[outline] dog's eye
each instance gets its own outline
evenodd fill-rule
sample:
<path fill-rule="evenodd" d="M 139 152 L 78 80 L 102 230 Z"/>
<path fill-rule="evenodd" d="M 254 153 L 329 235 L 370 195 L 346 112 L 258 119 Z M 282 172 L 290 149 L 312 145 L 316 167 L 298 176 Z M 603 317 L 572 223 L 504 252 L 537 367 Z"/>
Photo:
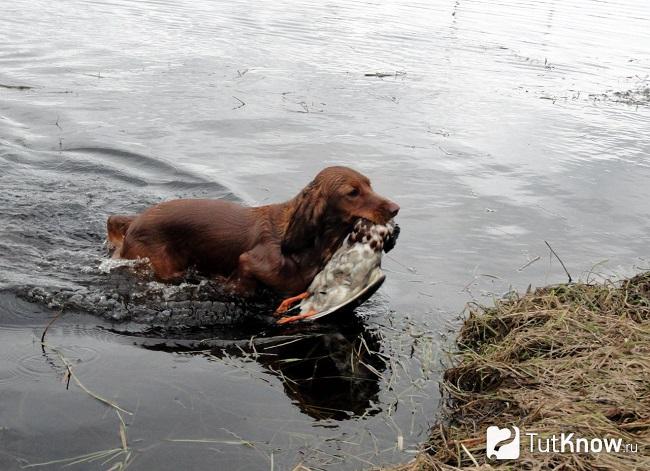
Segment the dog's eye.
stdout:
<path fill-rule="evenodd" d="M 353 188 L 352 190 L 348 192 L 348 196 L 352 197 L 356 197 L 359 196 L 360 192 L 358 188 Z"/>

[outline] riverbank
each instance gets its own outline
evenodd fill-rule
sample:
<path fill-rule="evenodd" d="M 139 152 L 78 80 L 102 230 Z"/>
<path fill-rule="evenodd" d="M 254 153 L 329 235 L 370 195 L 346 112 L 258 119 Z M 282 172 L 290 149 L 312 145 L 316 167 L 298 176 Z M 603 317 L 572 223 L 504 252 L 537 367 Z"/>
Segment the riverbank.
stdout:
<path fill-rule="evenodd" d="M 511 470 L 515 469 L 610 470 L 650 470 L 650 271 L 619 283 L 589 284 L 580 283 L 551 286 L 495 302 L 494 307 L 469 306 L 469 315 L 460 332 L 455 364 L 445 372 L 441 387 L 445 401 L 431 432 L 430 440 L 413 462 L 397 467 L 394 471 L 466 470 L 477 469 Z M 621 440 L 623 447 L 628 444 L 628 452 L 571 453 L 567 444 L 565 453 L 539 452 L 537 438 L 542 440 L 541 450 L 546 448 L 546 439 L 563 433 L 578 437 Z M 486 428 L 491 425 L 520 427 L 521 433 L 521 455 L 517 460 L 491 461 L 486 458 Z M 535 432 L 534 451 L 530 450 L 530 434 Z"/>

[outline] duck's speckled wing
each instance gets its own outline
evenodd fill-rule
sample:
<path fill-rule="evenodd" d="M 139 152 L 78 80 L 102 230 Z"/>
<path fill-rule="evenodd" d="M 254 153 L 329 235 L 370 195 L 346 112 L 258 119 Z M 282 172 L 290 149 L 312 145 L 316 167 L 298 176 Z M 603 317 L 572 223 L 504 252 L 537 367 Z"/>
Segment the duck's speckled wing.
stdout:
<path fill-rule="evenodd" d="M 369 299 L 381 286 L 385 280 L 386 277 L 381 268 L 376 268 L 371 275 L 370 281 L 365 288 L 355 295 L 344 302 L 312 316 L 304 319 L 303 321 L 310 322 L 323 318 L 323 317 L 341 313 L 345 313 L 353 310 Z"/>

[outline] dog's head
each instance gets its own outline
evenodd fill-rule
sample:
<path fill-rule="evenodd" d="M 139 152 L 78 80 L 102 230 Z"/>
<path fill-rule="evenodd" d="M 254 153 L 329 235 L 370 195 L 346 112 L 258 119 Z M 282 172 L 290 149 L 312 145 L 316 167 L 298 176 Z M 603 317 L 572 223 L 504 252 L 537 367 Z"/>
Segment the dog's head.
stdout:
<path fill-rule="evenodd" d="M 350 168 L 338 166 L 324 169 L 316 176 L 313 183 L 320 188 L 321 195 L 326 202 L 326 207 L 324 211 L 332 217 L 336 217 L 347 223 L 351 223 L 360 218 L 368 220 L 376 224 L 385 224 L 397 215 L 400 208 L 397 204 L 379 195 L 373 191 L 370 181 L 366 176 Z"/>
<path fill-rule="evenodd" d="M 339 231 L 341 236 L 346 234 L 357 219 L 362 218 L 377 224 L 385 224 L 397 215 L 400 208 L 397 204 L 375 193 L 367 177 L 348 167 L 337 166 L 327 168 L 318 173 L 314 179 L 293 201 L 294 210 L 288 225 L 283 242 L 283 252 L 294 251 L 303 247 L 311 246 L 320 233 Z"/>

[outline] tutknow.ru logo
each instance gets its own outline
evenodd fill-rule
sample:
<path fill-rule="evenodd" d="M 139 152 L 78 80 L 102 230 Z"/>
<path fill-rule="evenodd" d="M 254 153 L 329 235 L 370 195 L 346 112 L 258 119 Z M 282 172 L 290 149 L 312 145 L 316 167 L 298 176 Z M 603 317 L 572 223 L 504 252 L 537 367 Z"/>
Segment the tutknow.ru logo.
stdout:
<path fill-rule="evenodd" d="M 497 426 L 488 426 L 486 433 L 486 449 L 488 458 L 500 460 L 515 459 L 519 458 L 520 454 L 520 431 L 518 427 L 514 426 L 511 428 L 501 428 Z"/>
<path fill-rule="evenodd" d="M 524 448 L 533 453 L 638 453 L 638 443 L 626 443 L 620 438 L 592 438 L 576 437 L 575 433 L 563 433 L 541 437 L 537 432 L 523 433 L 527 439 Z M 520 458 L 521 444 L 522 439 L 520 429 L 516 426 L 501 428 L 497 426 L 489 426 L 486 431 L 486 450 L 488 459 L 509 460 Z"/>

